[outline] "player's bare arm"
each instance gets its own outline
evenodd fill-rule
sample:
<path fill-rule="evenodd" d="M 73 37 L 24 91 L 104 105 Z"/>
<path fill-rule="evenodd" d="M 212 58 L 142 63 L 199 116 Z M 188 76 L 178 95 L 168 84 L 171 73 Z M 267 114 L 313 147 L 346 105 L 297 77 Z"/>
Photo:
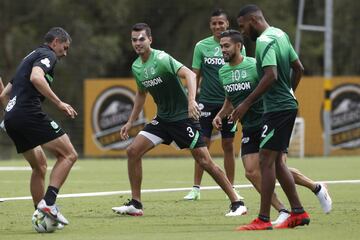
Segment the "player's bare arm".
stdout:
<path fill-rule="evenodd" d="M 45 78 L 45 73 L 40 67 L 36 66 L 32 68 L 32 71 L 30 76 L 30 80 L 36 89 L 45 97 L 55 104 L 60 110 L 64 111 L 66 115 L 72 118 L 76 118 L 74 117 L 77 116 L 77 112 L 74 110 L 72 106 L 68 104 L 61 101 L 57 96 L 51 89 Z"/>
<path fill-rule="evenodd" d="M 196 75 L 191 70 L 184 66 L 182 66 L 179 70 L 177 74 L 180 78 L 185 78 L 186 80 L 188 91 L 188 105 L 189 117 L 198 120 L 200 116 L 200 110 L 197 103 L 195 99 L 196 93 Z"/>
<path fill-rule="evenodd" d="M 146 91 L 137 91 L 136 96 L 135 94 L 134 106 L 132 110 L 131 114 L 126 124 L 122 126 L 121 130 L 120 131 L 120 135 L 122 140 L 125 140 L 129 138 L 128 133 L 129 129 L 132 127 L 132 123 L 137 119 L 140 113 L 143 108 L 146 99 L 147 93 Z"/>
<path fill-rule="evenodd" d="M 302 76 L 304 72 L 304 68 L 300 60 L 298 59 L 291 63 L 291 67 L 293 71 L 292 76 L 292 88 L 294 92 L 295 92 Z"/>
<path fill-rule="evenodd" d="M 267 66 L 263 68 L 264 72 L 264 74 L 260 81 L 258 85 L 252 93 L 240 104 L 235 108 L 231 114 L 229 119 L 230 121 L 234 121 L 241 120 L 242 118 L 254 102 L 262 96 L 272 85 L 275 82 L 277 78 L 277 70 L 276 66 Z"/>
<path fill-rule="evenodd" d="M 212 122 L 212 124 L 217 130 L 221 130 L 222 128 L 222 119 L 230 115 L 234 108 L 231 102 L 228 98 L 225 98 L 224 104 L 223 105 L 221 109 L 214 118 Z"/>
<path fill-rule="evenodd" d="M 11 91 L 12 87 L 12 84 L 10 83 L 7 84 L 5 88 L 3 84 L 3 83 L 0 77 L 0 103 L 3 109 L 5 109 L 7 104 L 9 100 L 9 95 Z"/>

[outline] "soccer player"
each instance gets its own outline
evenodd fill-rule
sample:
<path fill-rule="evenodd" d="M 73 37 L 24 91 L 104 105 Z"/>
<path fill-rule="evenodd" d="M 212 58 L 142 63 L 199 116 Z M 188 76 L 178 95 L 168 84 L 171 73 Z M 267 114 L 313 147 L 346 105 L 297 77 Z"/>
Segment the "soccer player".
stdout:
<path fill-rule="evenodd" d="M 243 202 L 238 199 L 233 189 L 231 184 L 220 167 L 214 163 L 203 140 L 198 119 L 200 115 L 200 111 L 195 100 L 196 90 L 196 78 L 193 72 L 165 52 L 151 48 L 152 38 L 150 27 L 145 23 L 138 23 L 133 26 L 131 34 L 132 45 L 135 51 L 139 56 L 132 65 L 132 69 L 138 88 L 136 95 L 132 112 L 127 123 L 121 128 L 120 133 L 122 139 L 128 139 L 128 132 L 134 122 L 143 108 L 148 91 L 153 98 L 157 106 L 157 116 L 149 123 L 144 128 L 135 138 L 131 145 L 127 148 L 128 164 L 128 172 L 132 195 L 132 199 L 124 205 L 119 207 L 113 207 L 112 210 L 119 214 L 126 214 L 134 216 L 139 216 L 143 215 L 143 206 L 141 202 L 142 160 L 142 156 L 157 145 L 161 143 L 169 145 L 173 140 L 180 148 L 188 148 L 196 161 L 208 172 L 227 194 L 231 202 L 230 209 L 226 216 L 236 216 L 245 214 L 247 210 Z M 186 95 L 185 90 L 179 78 L 185 78 L 188 90 L 188 95 Z"/>
<path fill-rule="evenodd" d="M 277 178 L 289 201 L 291 206 L 291 213 L 288 219 L 274 228 L 293 228 L 300 225 L 310 224 L 310 215 L 304 210 L 297 193 L 295 186 L 294 179 L 282 158 L 283 153 L 288 147 L 291 134 L 297 113 L 298 104 L 293 92 L 296 88 L 301 78 L 303 71 L 303 67 L 289 40 L 287 34 L 278 28 L 270 27 L 266 21 L 261 10 L 255 5 L 246 5 L 240 11 L 237 19 L 240 30 L 254 41 L 256 41 L 255 57 L 260 79 L 258 86 L 235 108 L 230 117 L 230 119 L 235 121 L 243 118 L 248 109 L 261 97 L 264 102 L 264 112 L 259 155 L 260 156 L 261 182 L 261 200 L 260 209 L 258 217 L 249 224 L 238 227 L 237 230 L 259 230 L 272 229 L 272 225 L 270 221 L 270 213 L 271 199 L 274 192 L 276 178 Z M 293 71 L 293 79 L 290 78 L 291 68 Z"/>
<path fill-rule="evenodd" d="M 55 203 L 59 190 L 65 181 L 73 165 L 77 159 L 77 153 L 72 145 L 68 136 L 60 126 L 45 113 L 41 110 L 41 103 L 46 98 L 52 102 L 56 107 L 66 115 L 72 118 L 76 118 L 77 112 L 70 105 L 60 100 L 58 96 L 51 90 L 51 85 L 54 80 L 54 69 L 58 59 L 65 57 L 70 46 L 71 38 L 69 34 L 63 29 L 59 27 L 53 27 L 44 35 L 45 43 L 28 54 L 21 62 L 16 71 L 15 75 L 5 88 L 1 94 L 1 102 L 10 98 L 5 109 L 4 123 L 6 131 L 15 144 L 18 153 L 21 153 L 29 163 L 32 169 L 32 173 L 30 181 L 30 189 L 35 207 L 59 223 L 65 225 L 70 223 L 60 212 Z M 45 176 L 47 168 L 47 161 L 43 149 L 48 150 L 57 160 L 51 172 L 49 185 L 45 194 Z"/>
<path fill-rule="evenodd" d="M 218 71 L 224 63 L 219 43 L 221 32 L 225 31 L 229 26 L 227 15 L 223 9 L 216 9 L 211 15 L 209 24 L 212 35 L 198 42 L 195 47 L 193 55 L 192 70 L 196 73 L 197 85 L 200 93 L 198 101 L 201 112 L 200 123 L 204 138 L 207 147 L 210 148 L 211 143 L 212 129 L 213 131 L 212 121 L 224 102 L 224 90 L 218 78 Z M 235 156 L 233 143 L 236 127 L 233 122 L 228 122 L 225 118 L 221 132 L 222 142 L 222 147 L 224 154 L 224 167 L 227 177 L 232 185 L 234 185 L 235 171 Z M 204 169 L 195 161 L 194 176 L 194 184 L 192 190 L 183 198 L 187 200 L 196 200 L 200 199 L 200 187 Z M 236 190 L 235 191 L 240 199 L 243 199 Z M 243 55 L 245 55 L 245 49 L 243 49 Z"/>
<path fill-rule="evenodd" d="M 221 34 L 220 44 L 225 62 L 227 62 L 219 71 L 219 77 L 225 90 L 226 98 L 223 106 L 214 119 L 213 124 L 216 129 L 221 129 L 222 125 L 222 120 L 231 114 L 234 106 L 238 106 L 255 88 L 258 84 L 259 80 L 258 74 L 256 68 L 256 60 L 250 57 L 242 56 L 239 50 L 243 45 L 243 38 L 240 32 L 233 30 L 228 30 Z M 261 178 L 259 161 L 259 149 L 262 123 L 263 105 L 262 99 L 258 99 L 249 109 L 241 120 L 242 128 L 242 138 L 241 153 L 246 177 L 254 186 L 259 193 L 261 186 Z M 280 224 L 288 218 L 290 215 L 274 192 L 271 202 L 273 207 L 279 212 L 279 217 L 271 224 L 276 225 Z M 315 188 L 318 185 L 322 187 L 303 175 L 297 169 L 289 169 L 296 180 L 299 175 L 305 184 Z M 327 202 L 322 194 L 316 195 L 326 203 Z M 283 158 L 286 159 L 286 154 L 283 152 Z"/>

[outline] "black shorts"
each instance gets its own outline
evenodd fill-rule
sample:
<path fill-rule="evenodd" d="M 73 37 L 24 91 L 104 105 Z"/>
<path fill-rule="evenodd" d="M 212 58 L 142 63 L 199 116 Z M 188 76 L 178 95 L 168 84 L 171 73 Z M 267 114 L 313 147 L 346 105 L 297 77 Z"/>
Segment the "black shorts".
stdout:
<path fill-rule="evenodd" d="M 199 103 L 199 105 L 201 112 L 200 123 L 203 135 L 208 138 L 211 138 L 213 127 L 212 122 L 215 117 L 222 107 L 222 105 L 203 103 Z M 236 127 L 233 122 L 227 122 L 229 121 L 225 118 L 222 122 L 222 128 L 221 132 L 222 138 L 234 138 L 236 130 Z"/>
<path fill-rule="evenodd" d="M 46 114 L 42 112 L 38 112 L 29 114 L 18 110 L 18 112 L 6 113 L 4 122 L 6 131 L 9 136 L 13 141 L 16 147 L 18 153 L 22 153 L 55 139 L 65 134 L 61 127 Z"/>
<path fill-rule="evenodd" d="M 241 156 L 248 155 L 246 154 L 258 153 L 261 139 L 261 125 L 259 128 L 250 130 L 243 129 L 242 133 L 241 152 Z"/>
<path fill-rule="evenodd" d="M 156 145 L 159 143 L 169 145 L 173 140 L 180 149 L 187 148 L 193 149 L 206 146 L 202 136 L 199 122 L 188 118 L 183 120 L 173 122 L 169 122 L 162 120 L 158 117 L 156 117 L 149 123 L 148 123 L 140 133 L 141 134 L 148 138 Z M 160 138 L 159 141 L 151 139 L 153 137 L 157 137 Z M 146 135 L 146 133 L 150 133 L 151 136 Z"/>
<path fill-rule="evenodd" d="M 288 110 L 277 112 L 264 113 L 263 118 L 263 127 L 261 135 L 261 139 L 260 148 L 273 150 L 277 151 L 281 151 L 285 152 L 288 148 L 291 135 L 297 114 L 297 109 L 292 110 Z"/>

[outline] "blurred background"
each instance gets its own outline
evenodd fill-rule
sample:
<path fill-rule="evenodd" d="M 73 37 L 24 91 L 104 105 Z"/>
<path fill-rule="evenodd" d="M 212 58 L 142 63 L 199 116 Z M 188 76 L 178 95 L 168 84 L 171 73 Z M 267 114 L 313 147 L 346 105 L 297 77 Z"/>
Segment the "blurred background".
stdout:
<path fill-rule="evenodd" d="M 170 1 L 152 0 L 24 0 L 0 0 L 0 73 L 5 84 L 10 80 L 23 57 L 43 42 L 43 36 L 51 27 L 60 26 L 69 32 L 73 40 L 68 56 L 57 65 L 55 72 L 55 80 L 52 87 L 60 98 L 74 106 L 80 114 L 75 121 L 70 120 L 46 101 L 43 108 L 53 118 L 70 134 L 72 141 L 80 156 L 84 156 L 84 80 L 93 78 L 102 79 L 131 78 L 131 64 L 136 57 L 132 50 L 130 39 L 131 28 L 134 23 L 145 22 L 151 26 L 153 35 L 153 48 L 162 49 L 187 66 L 191 67 L 193 49 L 196 42 L 211 35 L 209 28 L 209 16 L 215 8 L 222 8 L 228 13 L 231 27 L 237 29 L 236 16 L 240 8 L 250 1 L 236 0 L 217 1 L 213 0 L 174 0 Z M 359 19 L 360 1 L 348 0 L 333 0 L 333 76 L 360 76 L 359 50 L 360 44 Z M 294 44 L 299 2 L 295 0 L 280 0 L 274 1 L 254 0 L 250 2 L 260 6 L 270 24 L 286 31 Z M 324 34 L 320 32 L 302 32 L 300 57 L 304 65 L 306 76 L 322 76 L 324 72 Z M 304 12 L 304 24 L 324 25 L 325 0 L 307 0 Z M 17 156 L 12 143 L 5 133 L 0 133 L 0 159 L 7 159 Z M 254 44 L 247 39 L 246 44 L 248 56 L 253 56 Z M 306 91 L 312 91 L 310 86 Z"/>

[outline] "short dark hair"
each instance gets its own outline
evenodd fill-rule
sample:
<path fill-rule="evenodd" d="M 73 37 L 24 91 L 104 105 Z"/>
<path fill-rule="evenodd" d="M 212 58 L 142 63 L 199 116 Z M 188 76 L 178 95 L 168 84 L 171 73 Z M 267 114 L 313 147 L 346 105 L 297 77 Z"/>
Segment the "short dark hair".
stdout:
<path fill-rule="evenodd" d="M 258 12 L 256 11 L 261 11 L 261 9 L 256 5 L 252 4 L 248 4 L 241 8 L 239 12 L 237 17 L 239 18 L 240 17 L 245 16 L 251 13 Z"/>
<path fill-rule="evenodd" d="M 132 30 L 132 31 L 136 31 L 136 32 L 140 31 L 145 30 L 146 35 L 149 37 L 151 37 L 152 36 L 151 31 L 151 29 L 148 24 L 144 23 L 137 23 L 133 25 Z"/>
<path fill-rule="evenodd" d="M 228 18 L 227 14 L 224 10 L 220 8 L 217 8 L 212 12 L 211 17 L 215 17 L 223 15 L 227 18 L 226 19 Z"/>
<path fill-rule="evenodd" d="M 224 37 L 228 37 L 235 43 L 239 43 L 239 41 L 242 45 L 244 44 L 244 40 L 242 35 L 239 31 L 231 29 L 227 30 L 221 33 L 220 38 L 220 39 Z"/>
<path fill-rule="evenodd" d="M 59 27 L 53 27 L 46 33 L 44 37 L 45 43 L 50 43 L 56 38 L 57 38 L 62 42 L 66 42 L 68 39 L 71 43 L 72 40 L 70 36 L 63 28 Z"/>

